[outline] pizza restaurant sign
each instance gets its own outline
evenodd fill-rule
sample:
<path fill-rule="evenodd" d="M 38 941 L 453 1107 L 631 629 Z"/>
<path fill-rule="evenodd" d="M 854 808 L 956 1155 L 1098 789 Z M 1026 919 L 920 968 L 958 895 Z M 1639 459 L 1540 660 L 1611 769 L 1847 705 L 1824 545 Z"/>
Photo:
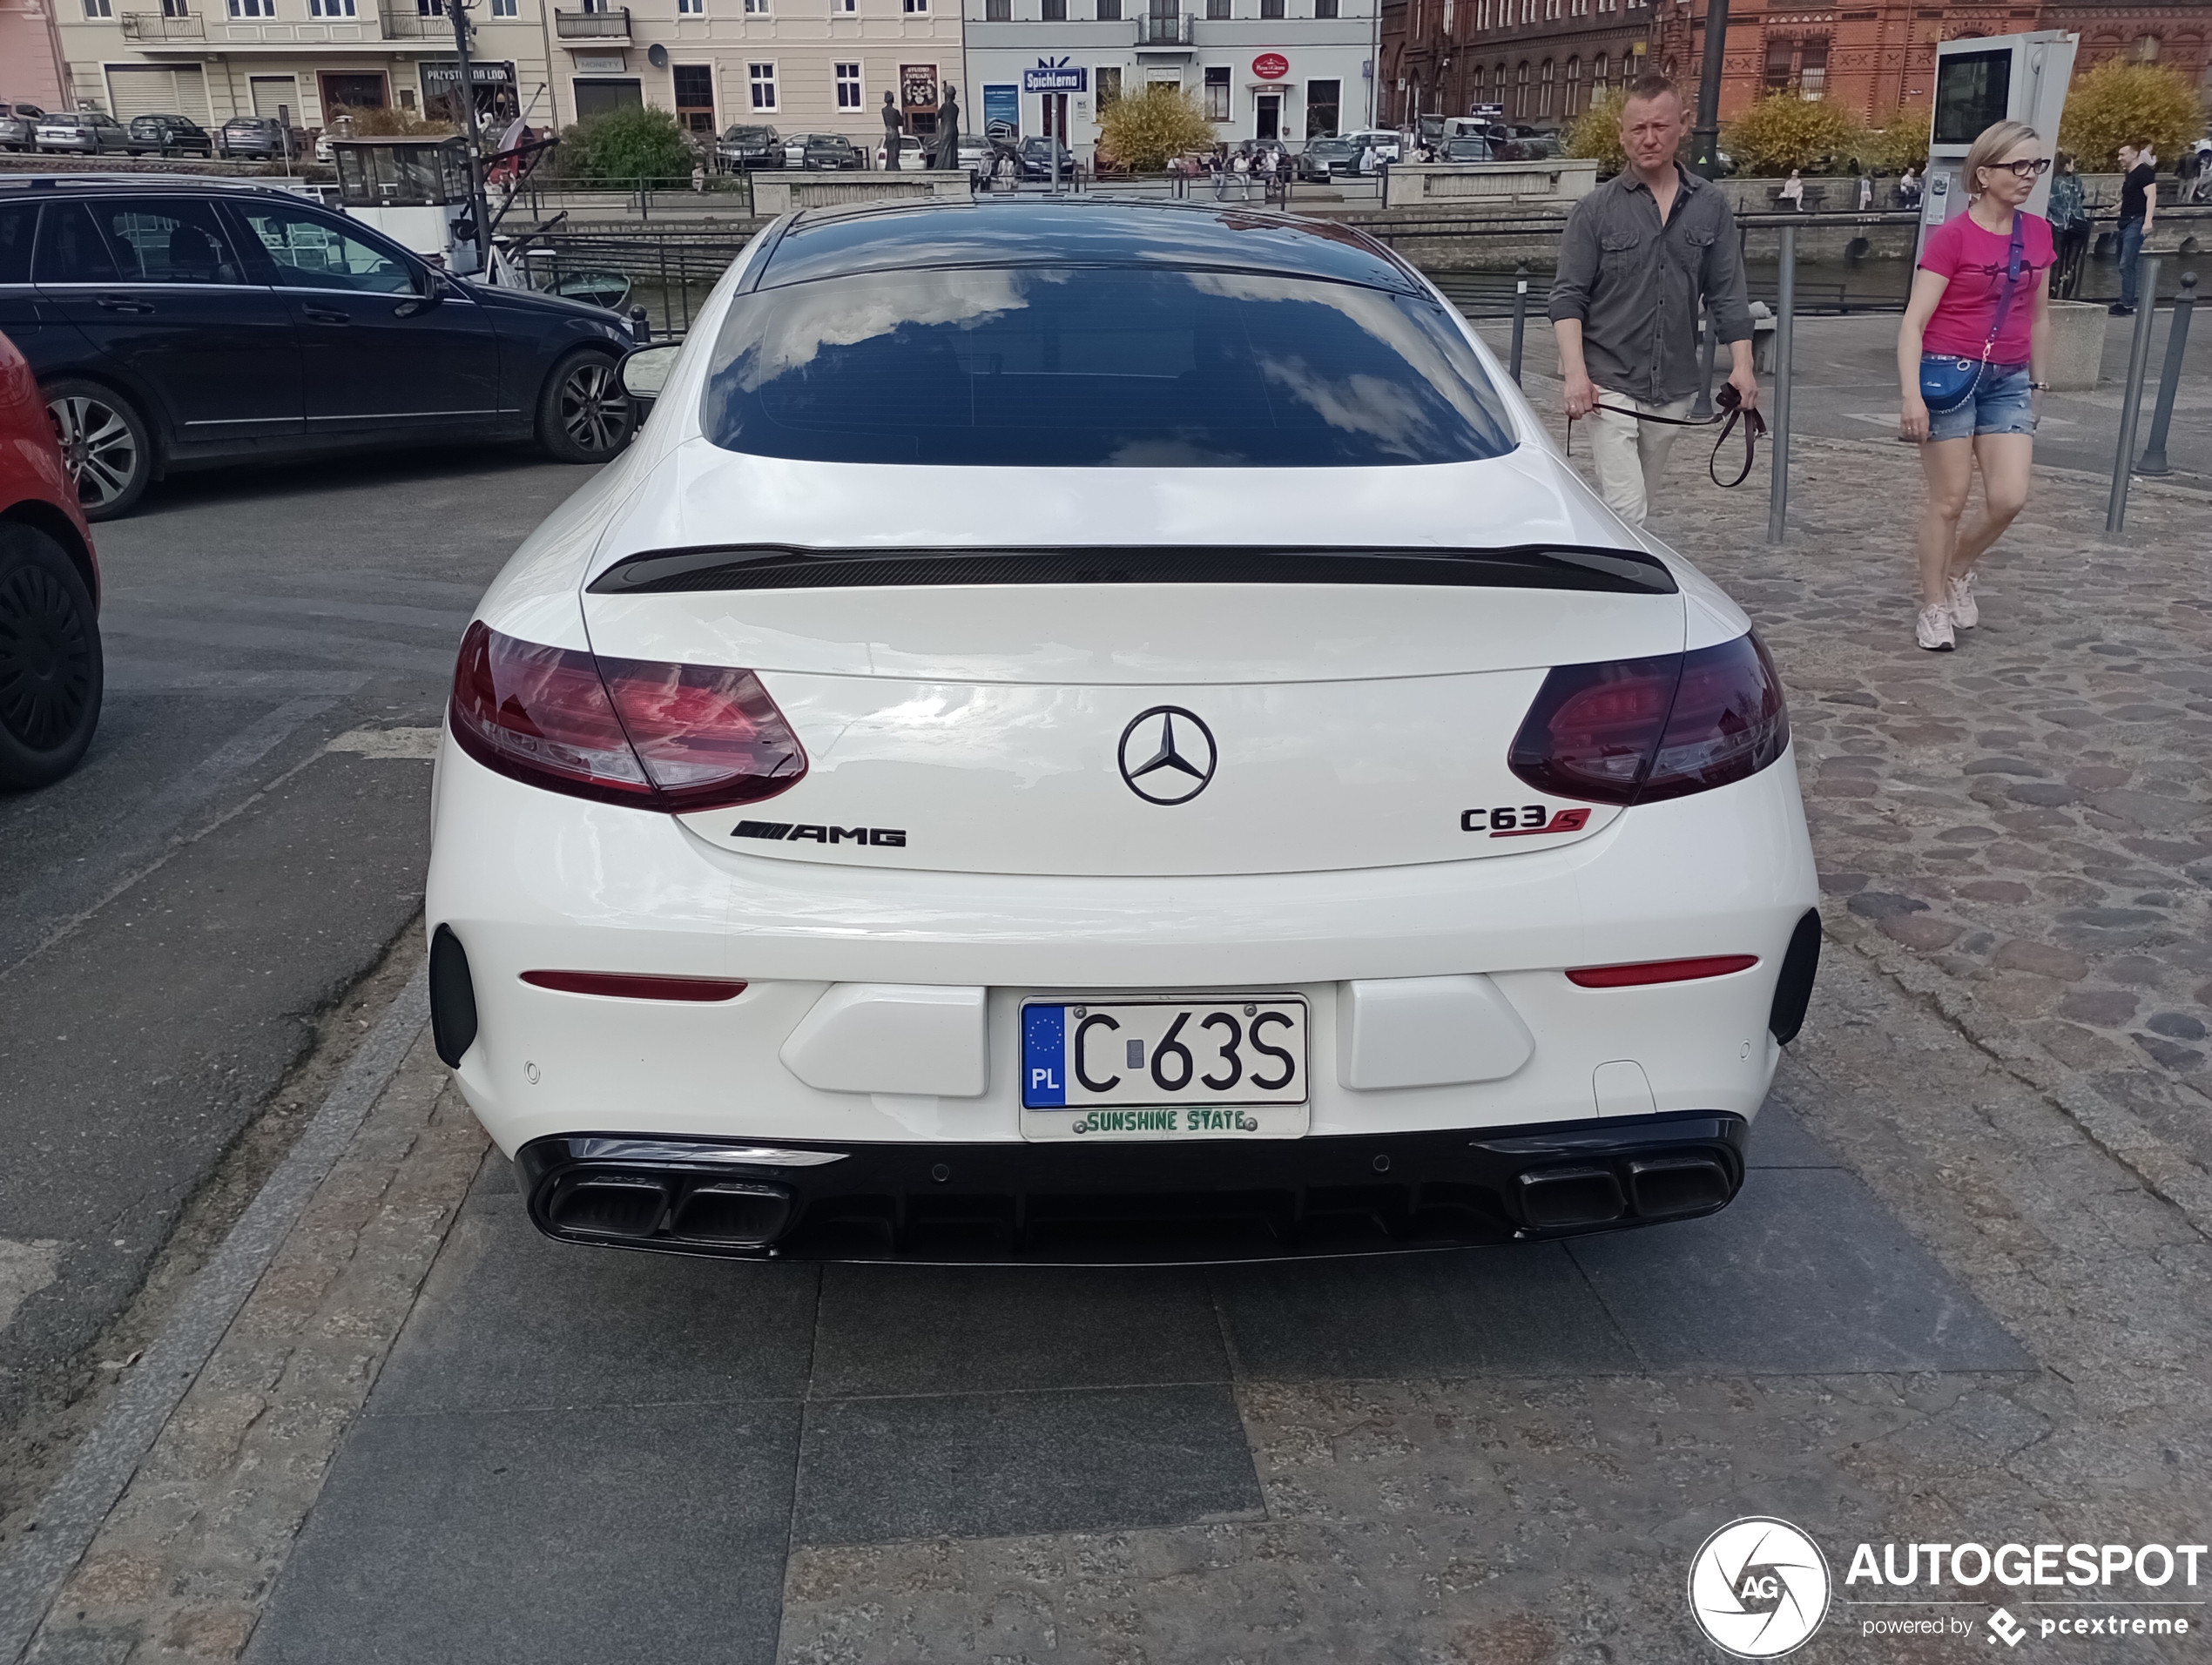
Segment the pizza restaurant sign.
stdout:
<path fill-rule="evenodd" d="M 1281 54 L 1270 52 L 1259 55 L 1252 62 L 1251 69 L 1254 75 L 1263 80 L 1279 80 L 1288 74 L 1290 65 L 1286 57 Z"/>

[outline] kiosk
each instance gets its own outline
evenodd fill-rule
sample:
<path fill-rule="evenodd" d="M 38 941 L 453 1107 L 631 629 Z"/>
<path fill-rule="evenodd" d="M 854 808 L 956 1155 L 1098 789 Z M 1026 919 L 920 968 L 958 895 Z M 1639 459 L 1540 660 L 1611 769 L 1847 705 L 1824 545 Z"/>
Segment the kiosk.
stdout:
<path fill-rule="evenodd" d="M 2080 36 L 2064 31 L 2040 31 L 2008 36 L 1962 38 L 1939 43 L 1929 154 L 1919 235 L 1923 244 L 1929 231 L 1965 210 L 1968 200 L 1959 177 L 1963 160 L 1974 138 L 1991 124 L 2006 118 L 2021 121 L 2034 128 L 2049 154 L 2054 154 Z M 2040 215 L 2047 212 L 2051 179 L 2047 172 L 2027 202 L 2027 211 Z"/>

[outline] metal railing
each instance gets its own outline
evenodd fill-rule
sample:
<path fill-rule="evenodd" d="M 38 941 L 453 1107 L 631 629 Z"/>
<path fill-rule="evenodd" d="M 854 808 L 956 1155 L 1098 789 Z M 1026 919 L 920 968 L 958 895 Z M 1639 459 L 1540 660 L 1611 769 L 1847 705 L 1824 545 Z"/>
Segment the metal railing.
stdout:
<path fill-rule="evenodd" d="M 206 39 L 205 19 L 196 16 L 174 17 L 160 13 L 125 13 L 119 20 L 123 35 L 128 38 L 154 40 L 186 39 Z"/>
<path fill-rule="evenodd" d="M 1193 15 L 1183 14 L 1179 16 L 1143 16 L 1135 20 L 1136 44 L 1139 46 L 1189 46 L 1194 43 Z"/>
<path fill-rule="evenodd" d="M 418 10 L 402 10 L 385 9 L 379 17 L 384 37 L 396 39 L 436 39 L 450 43 L 453 33 L 452 19 L 442 13 L 425 14 Z"/>
<path fill-rule="evenodd" d="M 590 39 L 602 40 L 627 39 L 631 32 L 629 7 L 622 7 L 606 10 L 579 12 L 555 11 L 556 36 L 562 39 Z"/>

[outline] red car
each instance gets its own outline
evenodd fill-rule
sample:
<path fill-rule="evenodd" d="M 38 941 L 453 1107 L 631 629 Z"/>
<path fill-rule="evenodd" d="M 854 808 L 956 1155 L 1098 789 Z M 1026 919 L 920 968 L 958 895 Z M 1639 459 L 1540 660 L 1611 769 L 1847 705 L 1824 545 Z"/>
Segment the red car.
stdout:
<path fill-rule="evenodd" d="M 66 775 L 83 758 L 98 725 L 103 690 L 103 660 L 98 626 L 99 576 L 94 549 L 45 401 L 23 355 L 0 334 L 0 791 L 43 786 Z"/>

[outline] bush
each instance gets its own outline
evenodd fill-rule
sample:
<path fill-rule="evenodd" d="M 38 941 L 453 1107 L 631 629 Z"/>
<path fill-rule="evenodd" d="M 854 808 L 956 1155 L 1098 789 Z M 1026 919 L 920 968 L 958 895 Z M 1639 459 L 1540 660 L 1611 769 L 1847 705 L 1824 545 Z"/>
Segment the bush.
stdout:
<path fill-rule="evenodd" d="M 334 130 L 342 120 L 346 125 L 344 136 L 361 138 L 385 137 L 447 137 L 458 131 L 450 121 L 425 119 L 413 111 L 381 106 L 357 108 L 334 106 L 328 111 L 329 126 Z"/>
<path fill-rule="evenodd" d="M 2075 78 L 2070 86 L 2060 129 L 2060 145 L 2075 153 L 2080 169 L 2092 172 L 2116 168 L 2120 145 L 2148 143 L 2161 157 L 2170 160 L 2204 131 L 2205 113 L 2202 103 L 2180 72 L 2165 65 L 2111 59 Z"/>
<path fill-rule="evenodd" d="M 1901 175 L 1906 168 L 1923 169 L 1926 161 L 1931 128 L 1931 112 L 1925 105 L 1899 108 L 1882 126 L 1863 131 L 1855 147 L 1862 166 L 1877 172 Z"/>
<path fill-rule="evenodd" d="M 1792 169 L 1812 171 L 1838 158 L 1848 160 L 1860 133 L 1847 111 L 1824 99 L 1810 99 L 1786 91 L 1763 97 L 1724 131 L 1722 147 L 1730 152 L 1739 173 L 1784 175 Z"/>
<path fill-rule="evenodd" d="M 1588 109 L 1570 124 L 1562 136 L 1562 153 L 1570 158 L 1597 159 L 1601 172 L 1618 172 L 1628 165 L 1619 132 L 1622 116 L 1627 99 L 1626 89 L 1615 89 L 1595 99 Z"/>
<path fill-rule="evenodd" d="M 559 152 L 563 172 L 573 177 L 613 181 L 689 179 L 696 158 L 687 137 L 671 112 L 657 107 L 638 105 L 595 115 L 563 131 Z"/>
<path fill-rule="evenodd" d="M 1170 157 L 1190 152 L 1211 152 L 1217 145 L 1214 127 L 1193 97 L 1179 87 L 1156 84 L 1136 94 L 1123 96 L 1102 114 L 1100 146 L 1121 166 L 1141 172 L 1163 169 Z"/>

